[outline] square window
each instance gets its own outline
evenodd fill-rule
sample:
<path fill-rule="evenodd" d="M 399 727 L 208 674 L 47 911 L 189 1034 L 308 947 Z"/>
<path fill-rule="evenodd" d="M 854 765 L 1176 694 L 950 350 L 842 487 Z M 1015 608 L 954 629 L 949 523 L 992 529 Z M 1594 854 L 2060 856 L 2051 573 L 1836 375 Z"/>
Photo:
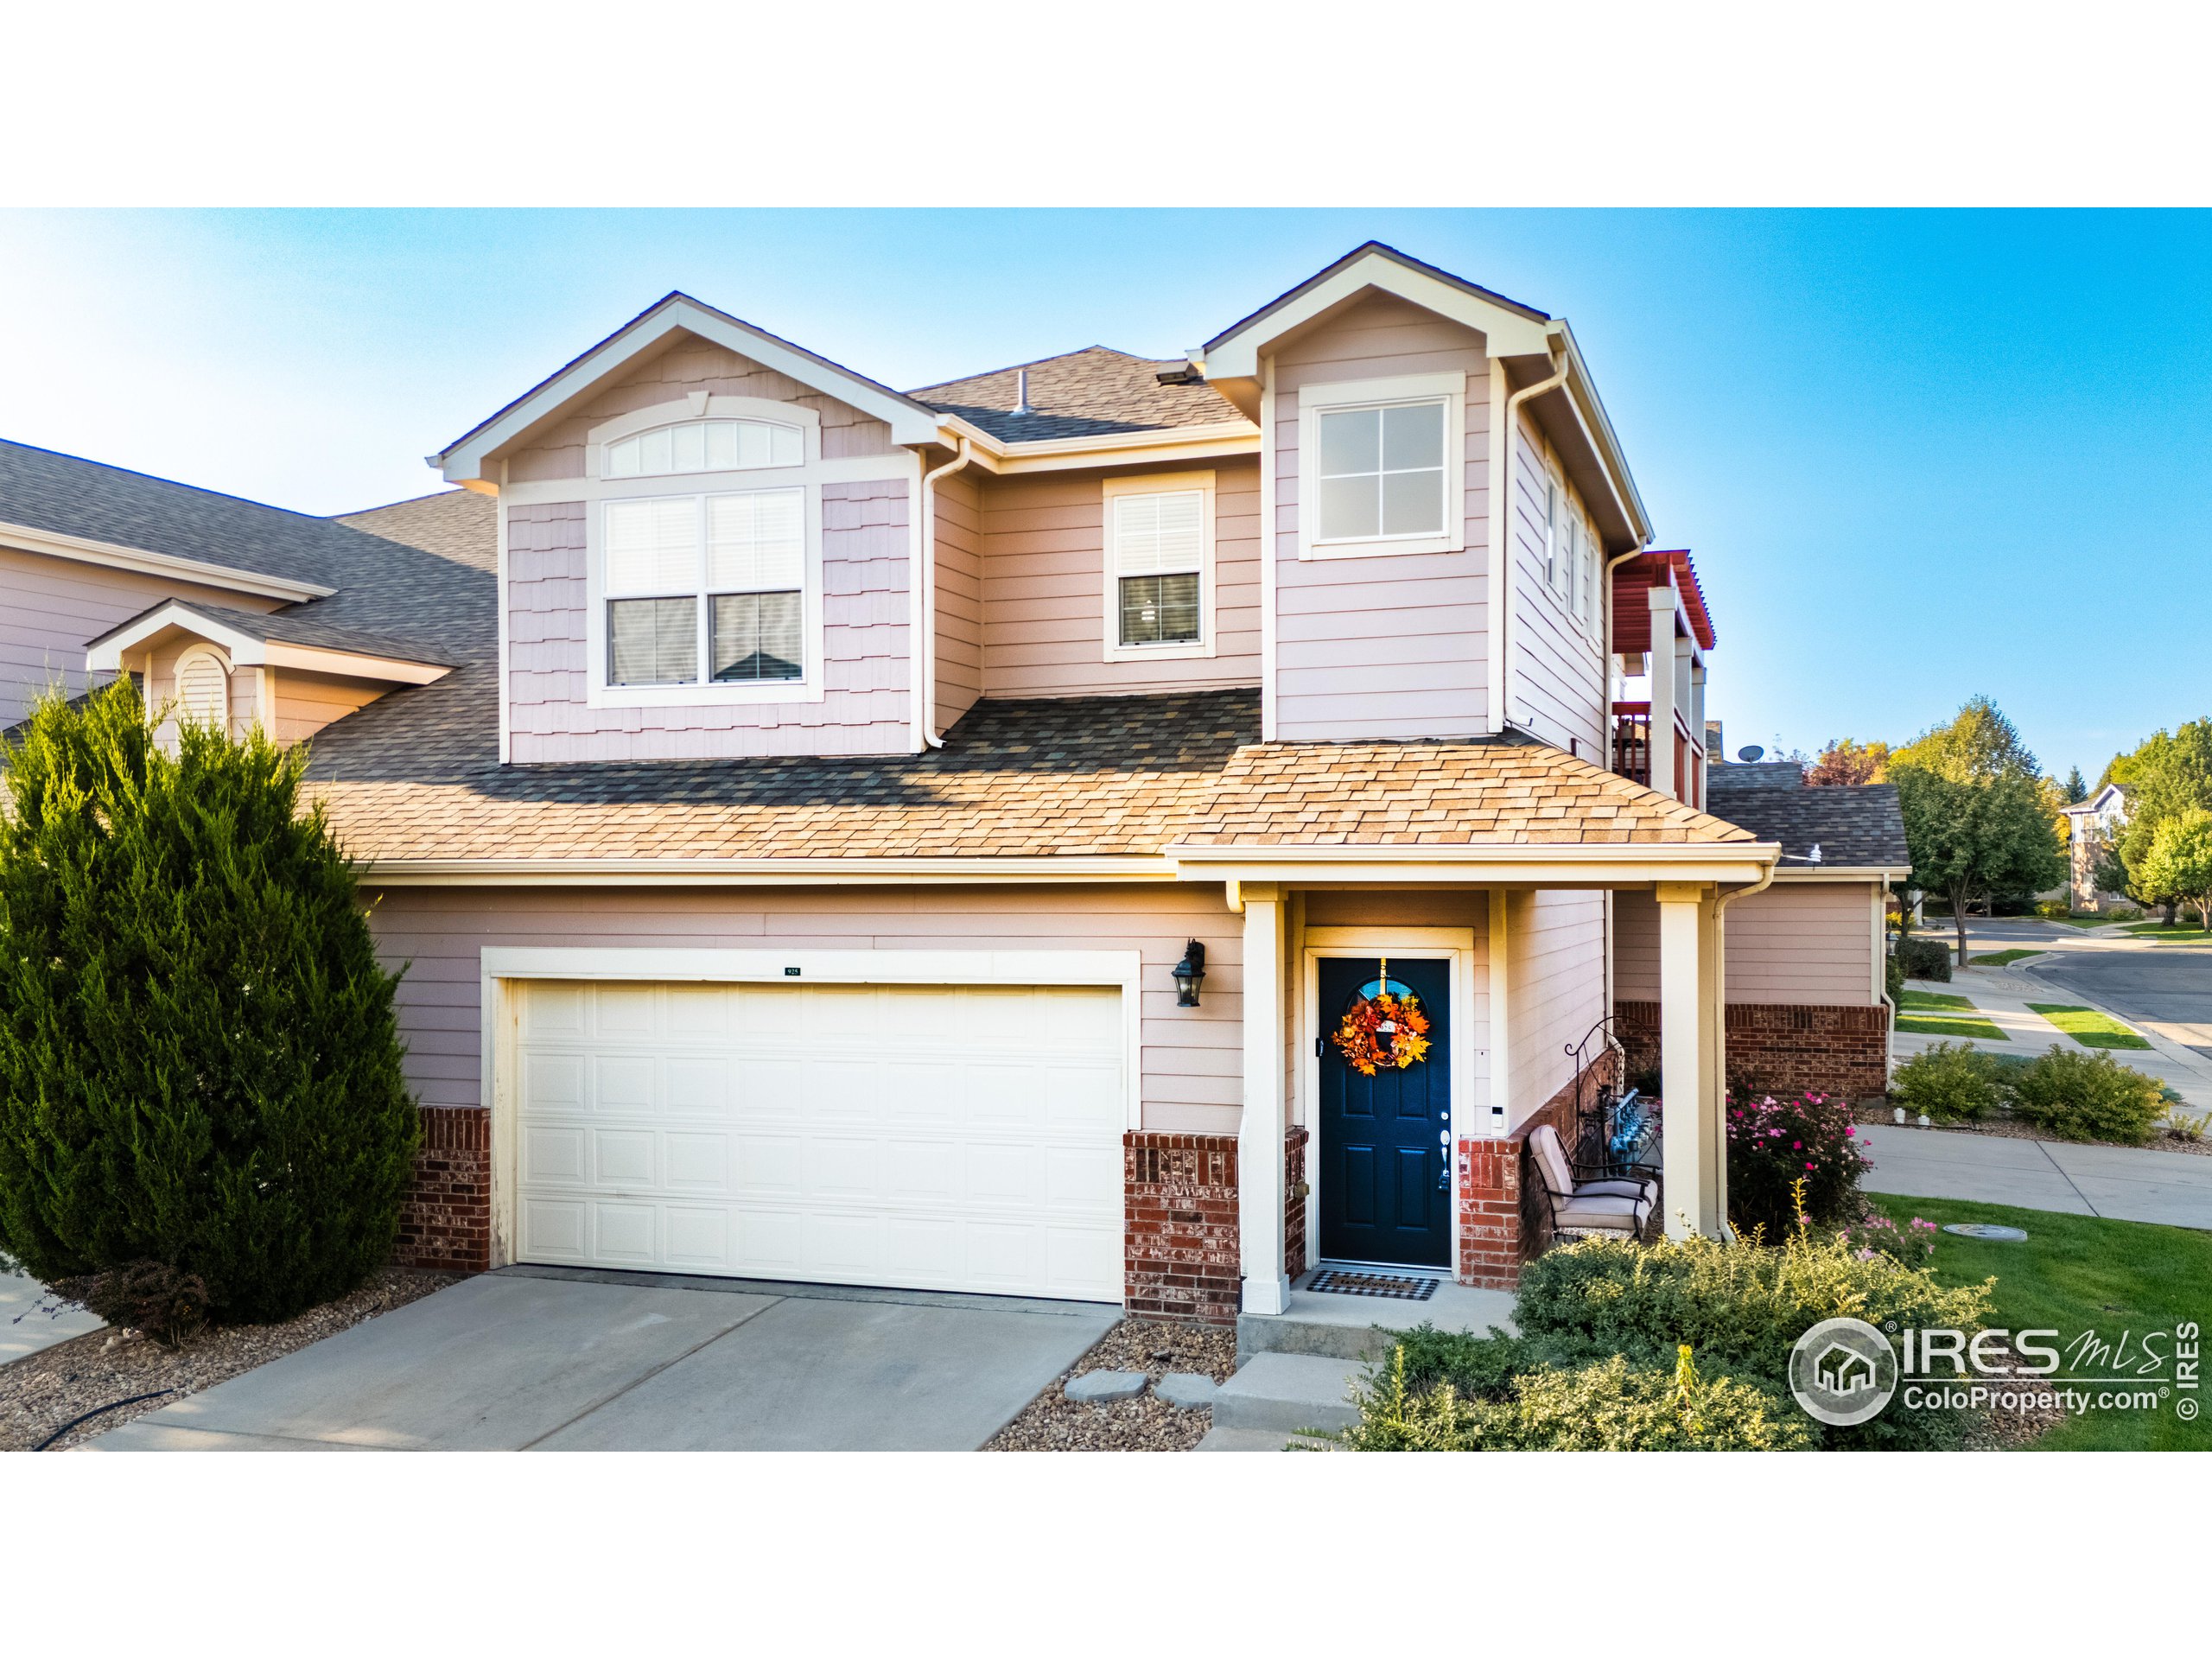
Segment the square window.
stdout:
<path fill-rule="evenodd" d="M 1129 645 L 1196 642 L 1199 637 L 1198 575 L 1192 574 L 1122 577 L 1120 584 L 1121 644 Z"/>
<path fill-rule="evenodd" d="M 771 592 L 714 595 L 712 601 L 712 678 L 721 683 L 798 679 L 804 672 L 802 639 L 803 601 L 799 592 Z"/>
<path fill-rule="evenodd" d="M 1435 537 L 1446 531 L 1446 400 L 1427 400 L 1364 408 L 1321 410 L 1316 413 L 1318 473 L 1313 495 L 1317 541 L 1333 542 Z"/>
<path fill-rule="evenodd" d="M 697 679 L 697 599 L 688 597 L 614 601 L 608 604 L 609 683 L 615 686 L 685 683 Z"/>

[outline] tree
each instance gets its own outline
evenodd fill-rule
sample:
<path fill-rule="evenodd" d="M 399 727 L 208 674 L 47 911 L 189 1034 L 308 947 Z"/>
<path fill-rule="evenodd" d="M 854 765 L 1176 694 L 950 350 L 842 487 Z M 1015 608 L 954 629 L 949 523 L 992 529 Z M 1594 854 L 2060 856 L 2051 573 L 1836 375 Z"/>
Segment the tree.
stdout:
<path fill-rule="evenodd" d="M 2182 724 L 2171 734 L 2161 729 L 2128 754 L 2116 758 L 2107 771 L 2126 792 L 2126 823 L 2115 839 L 2116 849 L 2131 878 L 2126 890 L 2140 903 L 2161 905 L 2170 923 L 2180 896 L 2146 880 L 2145 861 L 2160 827 L 2194 808 L 2212 808 L 2212 718 Z"/>
<path fill-rule="evenodd" d="M 350 1290 L 390 1256 L 417 1140 L 416 1113 L 404 1087 L 392 999 L 398 978 L 378 965 L 351 868 L 319 810 L 298 811 L 305 753 L 186 722 L 171 754 L 154 741 L 136 687 L 127 677 L 76 706 L 50 696 L 36 706 L 20 745 L 0 745 L 10 810 L 0 815 L 0 1250 L 43 1281 L 196 1277 L 213 1318 L 258 1321 L 283 1318 Z"/>
<path fill-rule="evenodd" d="M 2161 823 L 2142 859 L 2144 885 L 2197 906 L 2202 927 L 2212 931 L 2212 810 L 2191 808 Z"/>
<path fill-rule="evenodd" d="M 1861 744 L 1847 737 L 1832 741 L 1807 772 L 1805 782 L 1809 785 L 1853 785 L 1884 782 L 1891 756 L 1890 746 L 1878 740 Z"/>
<path fill-rule="evenodd" d="M 2020 741 L 2017 729 L 1986 696 L 1971 699 L 1948 724 L 1934 728 L 1891 756 L 1888 776 L 1897 787 L 1912 861 L 1911 887 L 1946 896 L 1952 905 L 1960 963 L 1967 959 L 1965 912 L 1972 899 L 2000 893 L 2036 892 L 2063 880 L 2067 867 L 2052 821 L 2039 766 Z"/>
<path fill-rule="evenodd" d="M 2080 804 L 2088 798 L 2088 791 L 2079 767 L 2072 766 L 2063 787 L 2063 802 L 2069 805 Z"/>

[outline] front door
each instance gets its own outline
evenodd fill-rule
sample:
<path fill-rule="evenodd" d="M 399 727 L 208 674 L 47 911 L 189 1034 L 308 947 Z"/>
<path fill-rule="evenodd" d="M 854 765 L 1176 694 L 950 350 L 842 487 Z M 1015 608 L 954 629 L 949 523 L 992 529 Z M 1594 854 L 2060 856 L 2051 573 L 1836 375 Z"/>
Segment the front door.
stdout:
<path fill-rule="evenodd" d="M 1450 1266 L 1451 1152 L 1448 961 L 1368 957 L 1324 957 L 1319 961 L 1319 1078 L 1317 1101 L 1320 1251 L 1325 1259 L 1441 1267 Z M 1411 991 L 1429 1023 L 1427 1055 L 1403 1068 L 1381 1063 L 1367 1076 L 1348 1058 L 1336 1038 L 1346 1014 L 1386 988 L 1395 997 Z"/>

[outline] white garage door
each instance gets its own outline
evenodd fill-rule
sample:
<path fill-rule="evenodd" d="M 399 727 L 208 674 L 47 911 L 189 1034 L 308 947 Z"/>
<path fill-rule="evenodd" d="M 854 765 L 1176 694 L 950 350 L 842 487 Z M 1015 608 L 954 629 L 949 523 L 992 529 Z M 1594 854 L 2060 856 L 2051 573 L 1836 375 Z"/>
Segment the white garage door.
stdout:
<path fill-rule="evenodd" d="M 986 988 L 531 982 L 519 987 L 516 1094 L 517 1256 L 528 1262 L 1120 1301 L 1122 1274 L 1122 1135 L 1127 1109 L 1119 989 L 1109 988 Z"/>

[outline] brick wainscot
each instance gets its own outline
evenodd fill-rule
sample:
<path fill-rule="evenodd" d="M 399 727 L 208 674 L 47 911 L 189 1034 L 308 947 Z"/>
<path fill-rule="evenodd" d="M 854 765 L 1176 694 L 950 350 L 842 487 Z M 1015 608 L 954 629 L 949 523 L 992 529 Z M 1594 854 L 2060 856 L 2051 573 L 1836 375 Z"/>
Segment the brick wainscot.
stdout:
<path fill-rule="evenodd" d="M 1457 1145 L 1459 1282 L 1479 1287 L 1515 1288 L 1521 1268 L 1549 1243 L 1548 1211 L 1529 1164 L 1528 1137 L 1539 1124 L 1549 1123 L 1570 1149 L 1574 1145 L 1578 1089 L 1591 1091 L 1611 1077 L 1612 1056 L 1609 1051 L 1594 1061 L 1575 1080 L 1564 1086 L 1508 1136 L 1460 1139 Z"/>
<path fill-rule="evenodd" d="M 490 1114 L 480 1109 L 421 1108 L 423 1139 L 416 1155 L 413 1183 L 403 1211 L 393 1259 L 399 1266 L 421 1269 L 475 1272 L 488 1268 L 492 1236 Z"/>
<path fill-rule="evenodd" d="M 1732 1003 L 1726 1008 L 1726 1045 L 1729 1074 L 1764 1090 L 1821 1093 L 1861 1100 L 1883 1095 L 1887 1089 L 1888 1013 L 1887 1006 L 1767 1005 Z M 1621 1001 L 1615 1006 L 1624 1042 L 1656 1060 L 1659 1052 L 1659 1005 L 1653 1001 Z"/>
<path fill-rule="evenodd" d="M 1125 1205 L 1125 1304 L 1131 1315 L 1232 1325 L 1240 1311 L 1242 1285 L 1236 1136 L 1134 1130 L 1124 1136 Z M 1306 1269 L 1305 1190 L 1307 1129 L 1293 1127 L 1285 1140 L 1285 1266 L 1293 1278 Z"/>

